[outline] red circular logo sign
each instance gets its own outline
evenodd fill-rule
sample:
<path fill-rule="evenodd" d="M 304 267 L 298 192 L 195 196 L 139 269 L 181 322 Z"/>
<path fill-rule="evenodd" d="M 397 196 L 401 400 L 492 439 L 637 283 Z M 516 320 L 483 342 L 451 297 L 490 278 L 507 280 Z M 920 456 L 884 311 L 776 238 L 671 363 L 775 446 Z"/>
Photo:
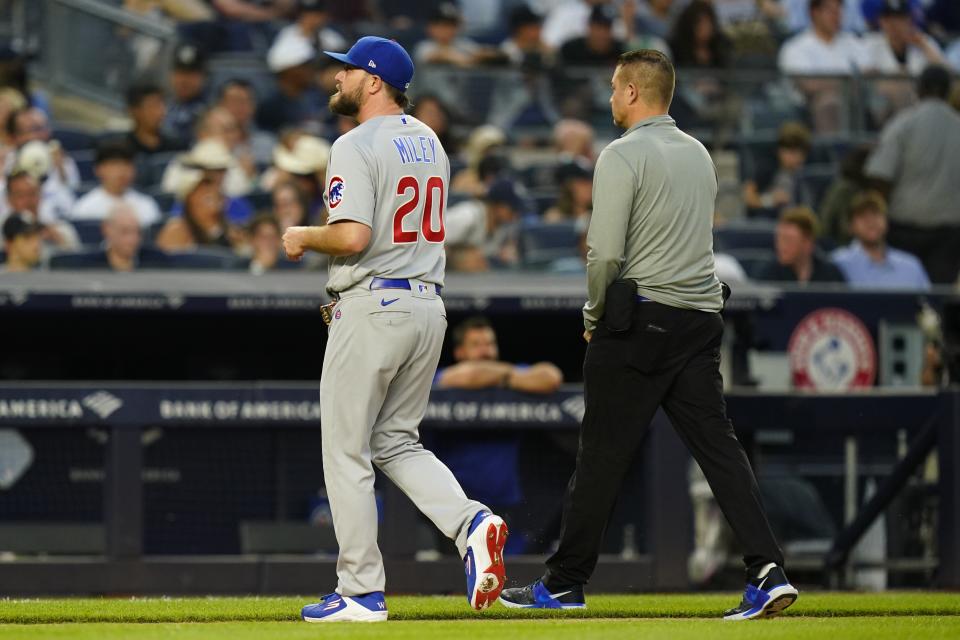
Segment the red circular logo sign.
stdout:
<path fill-rule="evenodd" d="M 809 314 L 800 321 L 791 336 L 788 347 L 793 384 L 796 388 L 829 391 L 843 391 L 851 389 L 872 387 L 875 379 L 877 358 L 873 340 L 868 330 L 861 320 L 846 310 L 835 308 L 824 308 Z"/>

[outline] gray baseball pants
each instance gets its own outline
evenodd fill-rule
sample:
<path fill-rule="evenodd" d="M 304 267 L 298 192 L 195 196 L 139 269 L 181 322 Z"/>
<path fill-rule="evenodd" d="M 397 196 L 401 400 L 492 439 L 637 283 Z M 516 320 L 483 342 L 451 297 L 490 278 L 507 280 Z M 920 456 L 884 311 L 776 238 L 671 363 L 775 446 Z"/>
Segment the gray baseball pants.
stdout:
<path fill-rule="evenodd" d="M 377 510 L 374 492 L 374 463 L 445 535 L 455 541 L 462 558 L 466 553 L 467 528 L 475 514 L 487 507 L 468 499 L 450 470 L 419 443 L 419 425 L 424 416 L 447 325 L 444 306 L 431 285 L 422 288 L 412 279 L 413 290 L 393 289 L 375 290 L 359 287 L 344 292 L 334 310 L 324 360 L 320 387 L 323 472 L 339 547 L 337 593 L 348 596 L 385 590 L 385 578 L 382 557 L 377 545 Z"/>

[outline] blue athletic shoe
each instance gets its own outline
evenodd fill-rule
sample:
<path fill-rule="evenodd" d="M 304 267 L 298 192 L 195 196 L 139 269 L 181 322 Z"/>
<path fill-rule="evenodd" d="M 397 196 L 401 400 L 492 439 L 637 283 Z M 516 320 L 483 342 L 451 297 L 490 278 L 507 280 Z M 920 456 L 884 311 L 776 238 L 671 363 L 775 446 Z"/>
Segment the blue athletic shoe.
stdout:
<path fill-rule="evenodd" d="M 481 610 L 486 608 L 497 599 L 505 584 L 506 577 L 502 551 L 508 536 L 508 528 L 503 519 L 486 511 L 481 511 L 475 515 L 468 530 L 466 554 L 463 558 L 466 578 L 466 594 L 468 602 L 473 609 Z"/>
<path fill-rule="evenodd" d="M 511 608 L 558 609 L 564 610 L 571 609 L 585 609 L 586 605 L 582 586 L 569 587 L 556 593 L 550 593 L 540 580 L 521 588 L 504 589 L 498 600 L 505 606 Z"/>
<path fill-rule="evenodd" d="M 756 619 L 776 616 L 795 602 L 798 597 L 798 590 L 790 584 L 782 568 L 771 563 L 761 569 L 756 578 L 751 580 L 747 583 L 742 602 L 738 607 L 728 610 L 724 615 L 724 620 L 733 621 Z"/>
<path fill-rule="evenodd" d="M 356 622 L 373 622 L 386 621 L 388 616 L 383 592 L 374 592 L 361 596 L 343 596 L 333 593 L 323 597 L 319 603 L 307 605 L 303 608 L 301 614 L 304 621 L 312 623 L 349 621 Z"/>

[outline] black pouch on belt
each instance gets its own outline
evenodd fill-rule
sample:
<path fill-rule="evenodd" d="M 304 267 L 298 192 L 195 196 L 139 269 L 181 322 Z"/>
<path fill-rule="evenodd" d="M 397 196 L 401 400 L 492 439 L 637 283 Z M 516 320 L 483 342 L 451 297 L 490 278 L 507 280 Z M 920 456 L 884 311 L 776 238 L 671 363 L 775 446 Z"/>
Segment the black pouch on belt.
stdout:
<path fill-rule="evenodd" d="M 614 333 L 620 333 L 631 329 L 635 307 L 637 303 L 637 292 L 636 283 L 631 280 L 616 280 L 609 285 L 606 291 L 604 321 L 607 328 Z"/>

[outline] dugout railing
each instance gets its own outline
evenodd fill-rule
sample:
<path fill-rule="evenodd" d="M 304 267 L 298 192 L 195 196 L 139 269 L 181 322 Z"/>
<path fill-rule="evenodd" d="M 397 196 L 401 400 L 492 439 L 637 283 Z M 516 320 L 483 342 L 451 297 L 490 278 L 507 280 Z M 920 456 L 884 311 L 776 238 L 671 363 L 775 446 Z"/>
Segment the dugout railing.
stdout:
<path fill-rule="evenodd" d="M 279 429 L 318 431 L 318 399 L 315 384 L 119 384 L 106 382 L 87 384 L 24 383 L 0 385 L 0 428 L 20 428 L 26 433 L 48 429 L 99 430 L 106 432 L 102 482 L 104 549 L 103 556 L 10 558 L 0 564 L 0 582 L 4 596 L 55 593 L 276 593 L 314 590 L 333 579 L 334 556 L 248 555 L 153 556 L 144 554 L 145 452 L 153 431 L 160 429 L 235 433 L 237 429 L 264 431 Z M 939 456 L 939 549 L 934 585 L 947 588 L 960 586 L 960 559 L 956 550 L 960 528 L 960 390 L 933 393 L 889 392 L 837 395 L 730 393 L 727 402 L 741 438 L 749 442 L 762 432 L 788 432 L 818 438 L 841 434 L 846 439 L 894 442 L 902 429 L 914 440 L 926 425 L 933 424 Z M 639 516 L 645 548 L 636 556 L 603 556 L 594 583 L 596 589 L 649 591 L 687 588 L 685 567 L 692 543 L 686 452 L 663 416 L 657 416 L 641 458 L 643 499 Z M 543 433 L 576 431 L 583 393 L 574 386 L 544 399 L 500 390 L 485 392 L 435 391 L 423 428 L 425 434 L 496 429 Z M 455 592 L 461 585 L 456 557 L 426 561 L 416 560 L 417 511 L 391 484 L 379 486 L 385 506 L 380 535 L 393 590 L 404 592 Z M 519 579 L 535 577 L 543 557 L 518 556 L 511 559 L 511 575 Z M 908 562 L 891 558 L 888 569 L 910 569 Z M 848 472 L 859 478 L 856 459 Z M 319 466 L 320 450 L 309 452 Z M 230 455 L 229 440 L 221 446 Z"/>

